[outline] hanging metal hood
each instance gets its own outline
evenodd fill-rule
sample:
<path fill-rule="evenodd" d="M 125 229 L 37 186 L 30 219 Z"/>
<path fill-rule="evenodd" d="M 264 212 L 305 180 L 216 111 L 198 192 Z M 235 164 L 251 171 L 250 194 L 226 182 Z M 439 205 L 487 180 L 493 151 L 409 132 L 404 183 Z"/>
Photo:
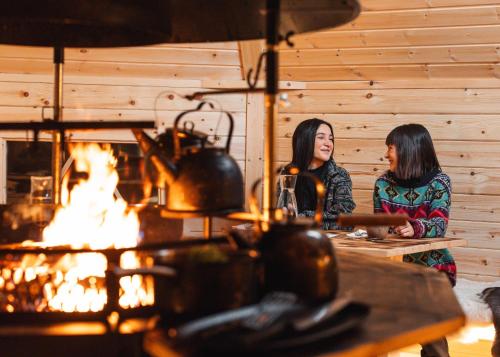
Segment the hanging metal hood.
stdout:
<path fill-rule="evenodd" d="M 144 45 L 159 43 L 178 43 L 231 41 L 264 38 L 265 32 L 266 0 L 48 0 L 43 2 L 31 0 L 16 0 L 2 3 L 0 7 L 0 43 L 36 46 L 67 47 L 110 47 Z M 280 34 L 285 35 L 291 32 L 299 33 L 337 26 L 349 22 L 359 14 L 360 6 L 356 0 L 282 0 L 280 14 L 281 19 Z"/>

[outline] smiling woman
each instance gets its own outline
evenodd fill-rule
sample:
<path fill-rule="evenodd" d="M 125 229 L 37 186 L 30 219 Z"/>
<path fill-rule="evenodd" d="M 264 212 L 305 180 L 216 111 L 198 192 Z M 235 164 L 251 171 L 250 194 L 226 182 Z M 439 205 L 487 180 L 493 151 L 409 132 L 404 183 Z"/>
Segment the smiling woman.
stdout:
<path fill-rule="evenodd" d="M 352 195 L 352 184 L 348 171 L 336 165 L 333 158 L 334 144 L 333 128 L 330 123 L 320 119 L 315 118 L 302 121 L 294 131 L 292 142 L 293 150 L 292 160 L 288 167 L 293 166 L 299 168 L 300 172 L 308 171 L 318 177 L 323 183 L 326 190 L 323 211 L 323 229 L 341 229 L 336 223 L 337 218 L 340 213 L 351 213 L 355 207 Z M 295 188 L 299 215 L 306 216 L 314 216 L 316 203 L 316 193 L 313 181 L 307 177 L 299 176 Z"/>

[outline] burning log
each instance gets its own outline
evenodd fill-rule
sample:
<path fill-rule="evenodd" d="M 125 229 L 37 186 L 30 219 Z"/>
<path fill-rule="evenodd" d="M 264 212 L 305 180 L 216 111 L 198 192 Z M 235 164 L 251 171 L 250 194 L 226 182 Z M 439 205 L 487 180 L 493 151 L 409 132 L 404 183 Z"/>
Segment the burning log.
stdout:
<path fill-rule="evenodd" d="M 50 312 L 54 311 L 75 312 L 97 312 L 103 310 L 108 301 L 105 271 L 107 266 L 107 259 L 105 255 L 98 253 L 32 254 L 28 248 L 25 254 L 6 254 L 1 257 L 0 278 L 0 311 L 7 312 Z M 134 308 L 144 306 L 150 306 L 154 304 L 154 286 L 153 277 L 137 274 L 120 278 L 119 304 L 121 308 Z M 131 251 L 122 253 L 121 267 L 131 266 L 126 260 L 134 259 L 133 267 L 139 266 L 143 267 L 152 266 L 152 258 L 145 256 L 139 256 Z M 86 270 L 82 267 L 104 261 L 104 268 L 93 271 Z"/>
<path fill-rule="evenodd" d="M 43 232 L 43 243 L 25 242 L 20 245 L 12 245 L 0 250 L 0 311 L 9 312 L 95 312 L 103 310 L 108 301 L 109 287 L 106 280 L 106 272 L 115 266 L 127 269 L 151 266 L 153 262 L 151 257 L 138 255 L 132 250 L 139 242 L 139 220 L 136 212 L 129 209 L 127 203 L 122 199 L 113 197 L 118 180 L 118 175 L 115 169 L 116 161 L 109 147 L 103 149 L 96 144 L 75 146 L 72 151 L 77 171 L 85 173 L 85 179 L 80 178 L 69 193 L 68 187 L 68 177 L 65 176 L 62 193 L 61 206 L 57 208 L 53 219 Z M 154 305 L 154 290 L 153 277 L 139 274 L 130 276 L 123 276 L 118 279 L 119 289 L 117 306 L 126 309 Z M 116 261 L 109 261 L 111 254 L 102 254 L 98 252 L 130 248 L 130 251 L 123 251 L 115 257 Z M 77 252 L 83 248 L 87 252 Z"/>

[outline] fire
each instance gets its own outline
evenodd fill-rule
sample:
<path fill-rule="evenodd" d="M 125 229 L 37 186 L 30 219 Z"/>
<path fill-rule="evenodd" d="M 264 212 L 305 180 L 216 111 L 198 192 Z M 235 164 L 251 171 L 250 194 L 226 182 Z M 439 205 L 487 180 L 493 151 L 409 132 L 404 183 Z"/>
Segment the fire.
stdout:
<path fill-rule="evenodd" d="M 118 182 L 118 175 L 115 169 L 116 161 L 110 149 L 102 150 L 97 144 L 83 146 L 78 144 L 72 151 L 77 171 L 88 173 L 88 180 L 82 180 L 74 186 L 69 194 L 67 186 L 68 176 L 66 176 L 63 185 L 61 199 L 62 207 L 57 211 L 53 221 L 43 232 L 44 241 L 51 245 L 70 245 L 74 248 L 90 247 L 92 249 L 117 248 L 132 247 L 136 245 L 139 235 L 139 222 L 136 212 L 132 211 L 127 212 L 127 203 L 122 199 L 116 199 L 113 195 Z"/>
<path fill-rule="evenodd" d="M 109 147 L 103 149 L 97 144 L 75 146 L 72 151 L 76 171 L 87 173 L 88 178 L 75 184 L 70 193 L 68 189 L 68 176 L 64 180 L 62 190 L 61 207 L 57 209 L 53 220 L 43 231 L 44 246 L 70 246 L 74 248 L 107 249 L 112 248 L 127 248 L 136 246 L 139 238 L 139 220 L 136 212 L 128 209 L 126 202 L 122 199 L 113 197 L 118 181 L 118 175 L 115 169 L 116 161 Z M 66 254 L 50 260 L 48 255 L 26 255 L 20 265 L 12 269 L 11 273 L 6 273 L 9 269 L 2 269 L 0 284 L 26 285 L 25 289 L 37 292 L 42 289 L 44 299 L 29 308 L 37 311 L 94 312 L 102 310 L 107 302 L 105 275 L 108 263 L 106 257 L 99 253 L 83 253 L 79 254 Z M 119 305 L 125 309 L 154 304 L 154 290 L 152 276 L 133 275 L 120 278 L 120 292 Z M 151 259 L 142 259 L 132 251 L 121 254 L 120 267 L 129 269 L 151 264 Z M 6 310 L 17 310 L 11 303 Z M 30 302 L 38 300 L 31 298 Z"/>

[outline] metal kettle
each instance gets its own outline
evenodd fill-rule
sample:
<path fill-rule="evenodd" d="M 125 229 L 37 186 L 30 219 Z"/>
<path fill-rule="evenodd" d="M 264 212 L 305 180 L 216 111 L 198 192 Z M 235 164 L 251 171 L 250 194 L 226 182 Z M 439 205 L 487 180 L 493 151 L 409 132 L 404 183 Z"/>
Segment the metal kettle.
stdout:
<path fill-rule="evenodd" d="M 228 135 L 225 148 L 216 147 L 208 145 L 205 134 L 194 132 L 194 125 L 189 129 L 179 129 L 179 124 L 182 118 L 188 114 L 201 110 L 207 102 L 201 102 L 196 109 L 185 111 L 176 117 L 172 131 L 173 145 L 173 155 L 169 150 L 168 146 L 162 146 L 141 130 L 132 130 L 143 153 L 153 164 L 159 175 L 159 186 L 167 188 L 166 210 L 183 217 L 196 216 L 221 215 L 244 210 L 244 187 L 242 173 L 237 163 L 229 154 L 229 150 L 233 132 L 234 120 L 230 113 L 224 111 L 230 122 Z"/>
<path fill-rule="evenodd" d="M 314 180 L 318 197 L 314 220 L 307 219 L 287 220 L 276 220 L 269 222 L 266 230 L 262 225 L 259 210 L 257 206 L 256 192 L 259 182 L 255 183 L 251 191 L 250 205 L 252 212 L 257 217 L 256 224 L 256 229 L 261 235 L 259 246 L 262 256 L 265 272 L 264 285 L 266 291 L 290 291 L 306 301 L 311 302 L 318 302 L 334 298 L 338 289 L 338 267 L 332 243 L 325 233 L 318 229 L 322 224 L 322 210 L 324 198 L 324 186 L 316 176 L 308 173 L 302 173 Z"/>

